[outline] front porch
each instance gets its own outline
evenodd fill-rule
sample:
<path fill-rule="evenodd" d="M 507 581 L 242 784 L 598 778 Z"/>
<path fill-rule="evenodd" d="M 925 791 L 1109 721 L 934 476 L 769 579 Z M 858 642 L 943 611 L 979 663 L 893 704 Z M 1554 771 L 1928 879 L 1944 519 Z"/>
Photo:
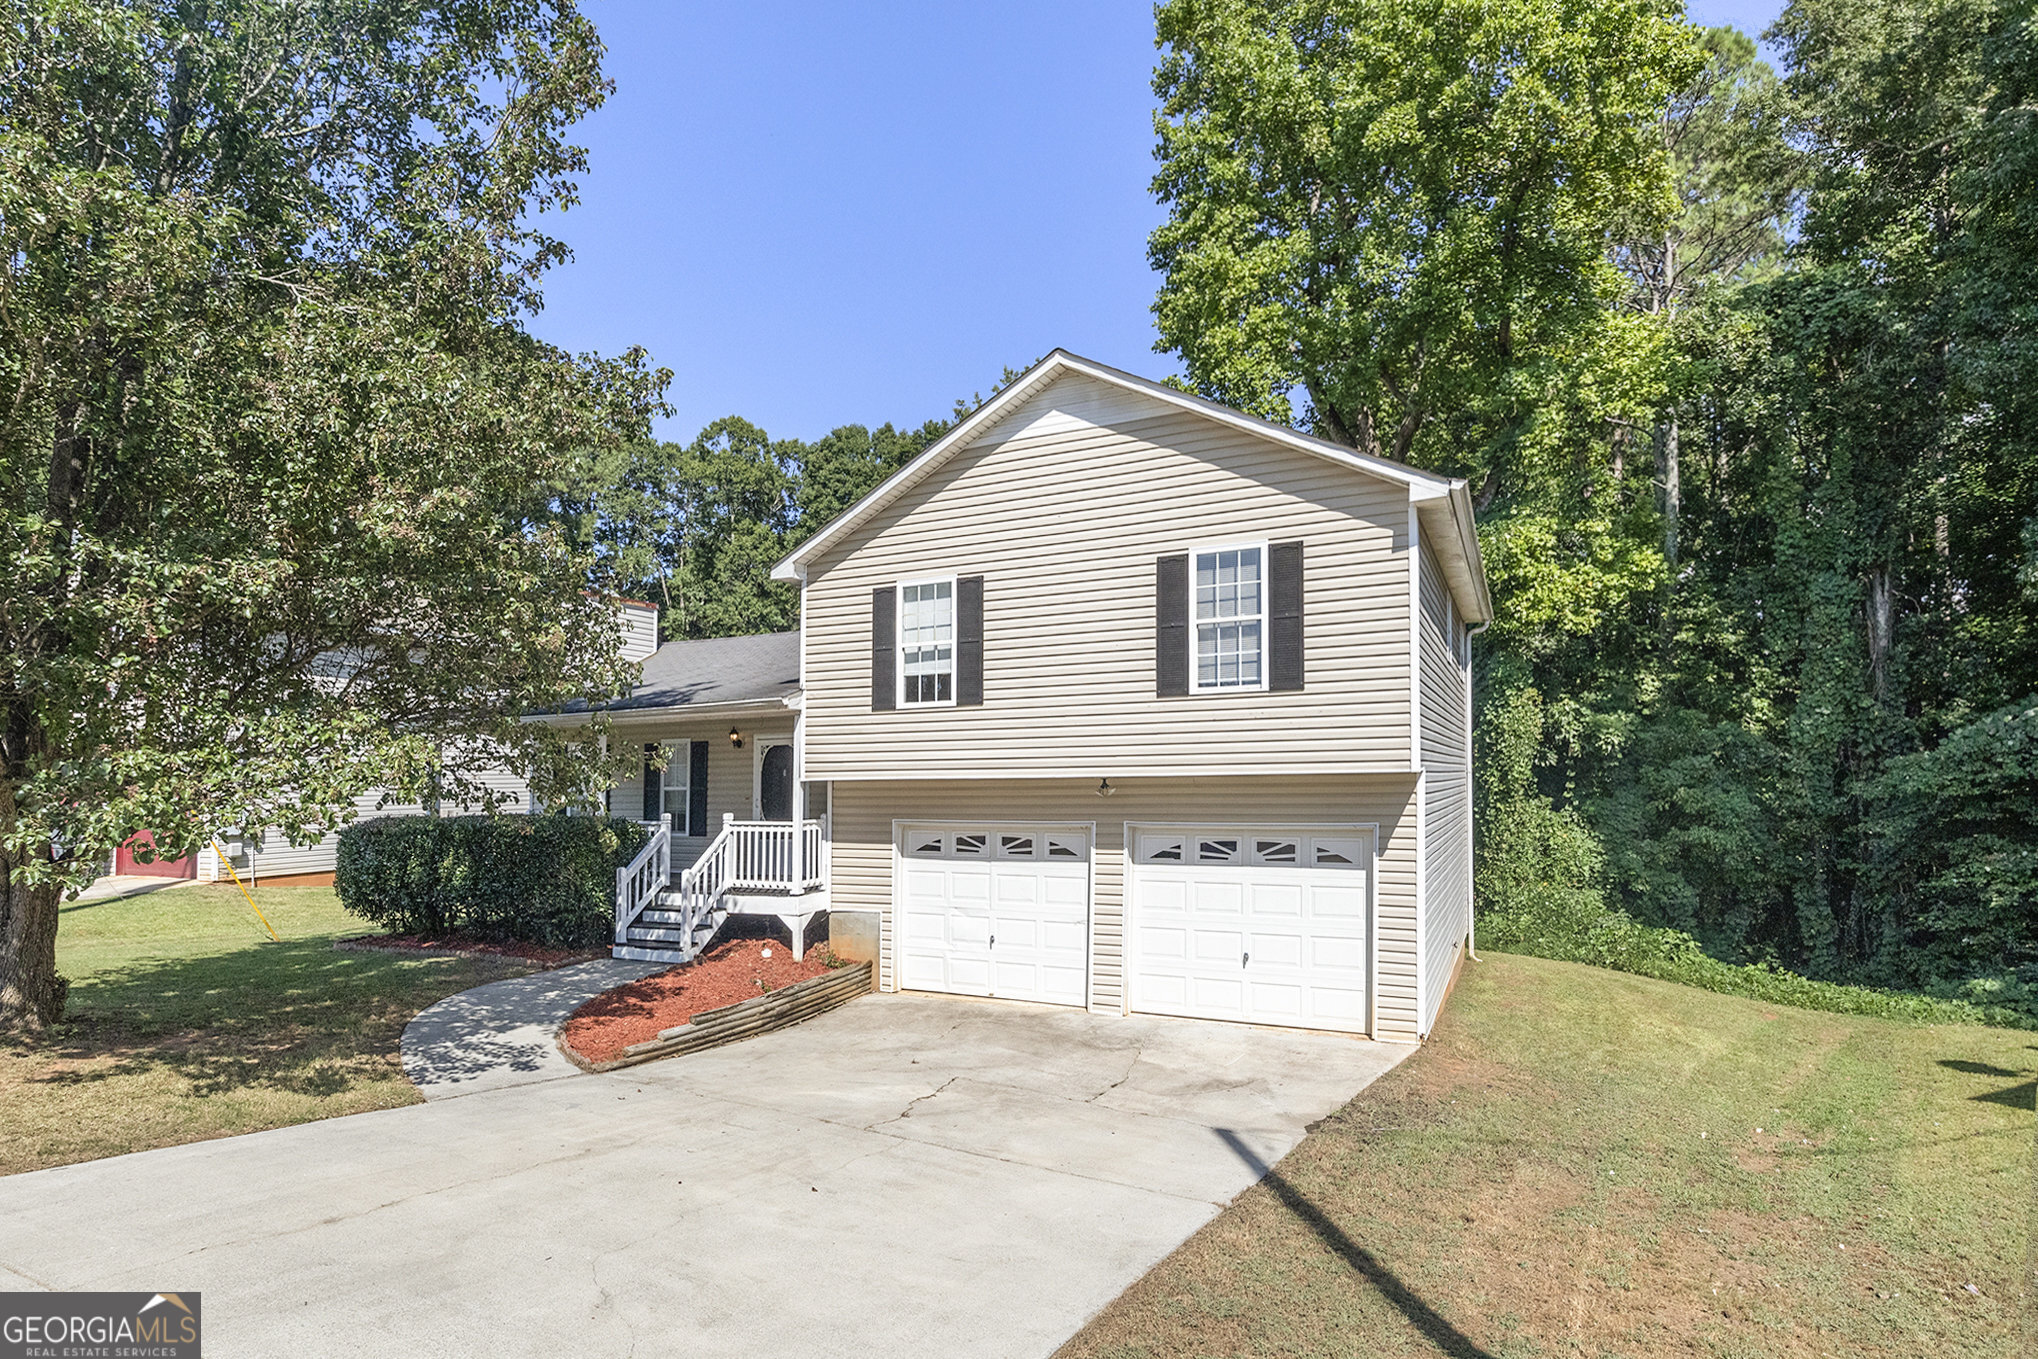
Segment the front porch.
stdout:
<path fill-rule="evenodd" d="M 646 822 L 652 836 L 630 865 L 618 870 L 613 957 L 674 964 L 692 961 L 710 943 L 726 921 L 734 915 L 769 915 L 778 918 L 790 932 L 792 957 L 803 957 L 806 927 L 828 908 L 826 819 L 791 821 L 739 821 L 726 812 L 718 833 L 689 865 L 675 861 L 671 821 Z"/>

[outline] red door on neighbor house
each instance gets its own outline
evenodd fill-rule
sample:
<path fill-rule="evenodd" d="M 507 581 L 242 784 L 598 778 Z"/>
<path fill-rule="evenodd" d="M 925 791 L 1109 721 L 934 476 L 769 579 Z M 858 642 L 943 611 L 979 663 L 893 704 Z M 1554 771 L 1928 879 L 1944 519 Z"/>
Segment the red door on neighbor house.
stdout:
<path fill-rule="evenodd" d="M 186 878 L 194 877 L 196 869 L 195 858 L 190 856 L 176 859 L 156 859 L 151 862 L 143 862 L 137 859 L 134 852 L 137 847 L 154 848 L 153 832 L 143 831 L 129 838 L 116 851 L 114 869 L 115 875 L 135 875 Z"/>

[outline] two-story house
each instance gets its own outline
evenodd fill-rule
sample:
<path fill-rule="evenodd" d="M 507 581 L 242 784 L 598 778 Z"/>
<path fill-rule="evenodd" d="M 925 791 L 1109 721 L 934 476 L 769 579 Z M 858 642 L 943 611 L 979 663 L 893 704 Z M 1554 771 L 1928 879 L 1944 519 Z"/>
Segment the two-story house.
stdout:
<path fill-rule="evenodd" d="M 860 921 L 874 944 L 880 987 L 1413 1038 L 1428 1031 L 1471 936 L 1470 633 L 1492 616 L 1465 483 L 1363 455 L 1057 350 L 786 559 L 775 574 L 801 586 L 799 633 L 669 644 L 646 662 L 645 685 L 615 711 L 618 731 L 647 743 L 643 779 L 612 794 L 612 810 L 659 821 L 666 834 L 625 876 L 617 911 L 619 951 L 650 957 L 688 957 L 729 910 L 771 910 L 799 933 L 824 909 L 841 937 Z"/>

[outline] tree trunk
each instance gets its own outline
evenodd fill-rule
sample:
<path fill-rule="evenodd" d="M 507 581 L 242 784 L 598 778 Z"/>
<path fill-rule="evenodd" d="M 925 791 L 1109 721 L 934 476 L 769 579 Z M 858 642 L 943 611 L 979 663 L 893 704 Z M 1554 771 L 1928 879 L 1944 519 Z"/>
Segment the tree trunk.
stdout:
<path fill-rule="evenodd" d="M 1667 566 L 1674 572 L 1680 553 L 1681 510 L 1680 425 L 1673 411 L 1664 427 L 1661 443 L 1661 469 L 1663 527 L 1663 549 Z"/>
<path fill-rule="evenodd" d="M 61 1017 L 69 984 L 56 973 L 55 949 L 61 888 L 55 884 L 28 886 L 12 881 L 17 862 L 0 854 L 0 868 L 8 880 L 0 882 L 0 1031 L 38 1030 Z"/>
<path fill-rule="evenodd" d="M 0 849 L 0 1032 L 38 1030 L 61 1017 L 68 985 L 56 972 L 55 951 L 62 886 L 51 881 L 32 887 L 20 881 L 20 870 L 32 866 L 28 858 Z M 11 843 L 19 827 L 19 791 L 31 754 L 37 745 L 35 728 L 23 702 L 7 704 L 4 722 L 0 722 L 0 847 Z M 50 848 L 47 842 L 31 854 L 45 870 L 50 866 Z"/>
<path fill-rule="evenodd" d="M 1894 593 L 1888 569 L 1883 568 L 1872 572 L 1867 583 L 1866 623 L 1871 694 L 1878 706 L 1886 701 L 1888 686 L 1888 663 L 1893 641 L 1894 615 Z"/>

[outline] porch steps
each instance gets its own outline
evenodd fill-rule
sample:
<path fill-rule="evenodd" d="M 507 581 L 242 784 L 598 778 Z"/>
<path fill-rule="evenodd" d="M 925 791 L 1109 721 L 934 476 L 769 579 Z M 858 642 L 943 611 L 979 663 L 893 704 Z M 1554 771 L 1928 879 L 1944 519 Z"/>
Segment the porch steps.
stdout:
<path fill-rule="evenodd" d="M 685 914 L 666 905 L 668 901 L 676 908 L 675 892 L 660 893 L 658 906 L 645 909 L 627 926 L 624 939 L 612 948 L 612 956 L 637 960 L 680 964 L 698 956 L 731 913 L 721 903 L 697 924 L 689 940 L 685 928 Z"/>

